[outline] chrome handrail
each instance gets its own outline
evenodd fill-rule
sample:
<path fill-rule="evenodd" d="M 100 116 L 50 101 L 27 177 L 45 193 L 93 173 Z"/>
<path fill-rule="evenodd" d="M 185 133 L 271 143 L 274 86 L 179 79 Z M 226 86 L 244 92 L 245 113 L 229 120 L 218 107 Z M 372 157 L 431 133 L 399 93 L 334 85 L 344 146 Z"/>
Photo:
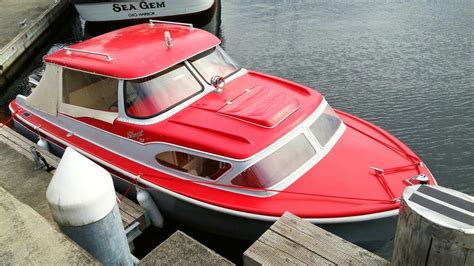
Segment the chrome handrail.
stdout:
<path fill-rule="evenodd" d="M 150 25 L 154 25 L 154 23 L 169 24 L 176 25 L 187 26 L 191 28 L 191 29 L 193 28 L 193 24 L 189 23 L 185 23 L 177 22 L 168 21 L 156 20 L 150 19 L 149 22 Z"/>
<path fill-rule="evenodd" d="M 100 52 L 91 51 L 78 49 L 66 47 L 65 50 L 67 55 L 71 55 L 73 53 L 71 52 L 76 52 L 88 54 L 91 54 L 103 56 L 105 57 L 107 61 L 112 61 L 113 59 L 109 54 Z"/>

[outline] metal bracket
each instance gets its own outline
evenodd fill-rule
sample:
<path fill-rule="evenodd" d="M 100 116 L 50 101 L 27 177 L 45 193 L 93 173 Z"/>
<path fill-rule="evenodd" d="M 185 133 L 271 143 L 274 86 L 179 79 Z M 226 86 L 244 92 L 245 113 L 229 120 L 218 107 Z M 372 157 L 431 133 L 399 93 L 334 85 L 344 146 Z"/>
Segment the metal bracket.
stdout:
<path fill-rule="evenodd" d="M 177 25 L 186 26 L 192 29 L 193 28 L 193 24 L 189 23 L 185 23 L 177 22 L 168 21 L 156 20 L 150 19 L 149 22 L 150 25 L 159 24 L 166 24 Z"/>
<path fill-rule="evenodd" d="M 428 178 L 425 174 L 421 174 L 419 175 L 418 175 L 409 179 L 403 180 L 403 182 L 408 184 L 411 185 L 417 185 L 411 181 L 418 181 L 418 184 L 423 185 L 428 184 L 429 179 Z"/>
<path fill-rule="evenodd" d="M 67 47 L 63 49 L 67 50 L 66 51 L 66 54 L 71 56 L 72 52 L 77 52 L 81 53 L 97 55 L 105 57 L 107 61 L 112 61 L 113 59 L 109 54 L 105 53 L 92 51 L 77 49 Z"/>
<path fill-rule="evenodd" d="M 131 242 L 142 233 L 139 227 L 140 223 L 136 221 L 135 222 L 124 230 L 127 238 L 128 242 Z"/>
<path fill-rule="evenodd" d="M 384 175 L 384 170 L 380 168 L 370 166 L 369 168 L 374 170 L 375 172 L 375 174 L 380 175 Z"/>
<path fill-rule="evenodd" d="M 40 153 L 39 152 L 36 147 L 32 146 L 31 148 L 30 146 L 30 150 L 33 156 L 34 162 L 35 163 L 34 170 L 38 170 L 42 169 L 47 166 L 41 158 L 42 157 Z"/>

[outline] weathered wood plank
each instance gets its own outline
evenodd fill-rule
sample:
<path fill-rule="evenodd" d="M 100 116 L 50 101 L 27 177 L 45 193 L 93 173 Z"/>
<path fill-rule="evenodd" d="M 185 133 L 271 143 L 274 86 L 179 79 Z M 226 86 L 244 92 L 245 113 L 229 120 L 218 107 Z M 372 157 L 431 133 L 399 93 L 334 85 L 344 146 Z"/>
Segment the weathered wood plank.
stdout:
<path fill-rule="evenodd" d="M 251 247 L 244 252 L 243 263 L 245 265 L 304 265 L 304 262 L 296 258 L 290 254 L 283 252 L 259 240 L 257 240 Z"/>
<path fill-rule="evenodd" d="M 166 240 L 140 260 L 138 264 L 139 266 L 144 265 L 146 266 L 165 265 L 220 265 L 218 266 L 234 265 L 234 264 L 192 238 L 178 230 Z"/>
<path fill-rule="evenodd" d="M 430 246 L 432 241 L 431 237 L 422 233 L 422 232 L 410 230 L 408 224 L 412 224 L 417 223 L 417 216 L 413 216 L 409 217 L 405 217 L 404 219 L 399 218 L 394 243 L 403 243 L 396 248 L 393 258 L 396 260 L 391 262 L 395 262 L 398 265 L 425 265 L 429 251 Z M 417 256 L 404 256 L 398 254 L 410 254 L 411 250 L 416 250 Z"/>
<path fill-rule="evenodd" d="M 336 265 L 328 260 L 313 252 L 304 246 L 299 243 L 295 242 L 272 230 L 268 230 L 260 237 L 260 241 L 274 248 L 286 253 L 290 254 L 296 258 L 304 262 L 310 262 L 314 263 L 318 265 Z"/>
<path fill-rule="evenodd" d="M 55 168 L 58 166 L 60 159 L 54 155 L 47 151 L 42 150 L 38 145 L 25 138 L 21 135 L 12 129 L 8 127 L 4 127 L 0 129 L 0 137 L 4 143 L 8 144 L 11 147 L 24 156 L 30 159 L 33 159 L 30 149 L 32 146 L 36 147 L 42 156 L 44 157 L 48 164 Z"/>
<path fill-rule="evenodd" d="M 451 242 L 450 242 L 436 238 L 433 238 L 429 252 L 428 259 L 426 265 L 464 265 L 467 256 L 468 250 L 457 245 Z M 449 254 L 449 256 L 446 255 Z"/>
<path fill-rule="evenodd" d="M 150 222 L 148 218 L 147 220 L 146 214 L 146 210 L 144 209 L 139 205 L 135 203 L 129 199 L 125 197 L 121 201 L 118 205 L 121 212 L 126 214 L 131 217 L 135 220 L 139 222 L 140 224 L 139 229 L 143 230 L 150 225 Z M 120 193 L 116 192 L 116 194 L 119 199 L 123 197 Z"/>
<path fill-rule="evenodd" d="M 474 250 L 469 250 L 468 254 L 467 255 L 466 261 L 465 261 L 464 265 L 467 265 L 465 266 L 472 265 L 470 266 L 474 265 Z"/>
<path fill-rule="evenodd" d="M 279 220 L 278 222 L 272 225 L 271 229 L 281 234 L 291 238 L 293 241 L 297 242 L 328 260 L 336 264 L 352 264 L 381 265 L 388 264 L 388 261 L 359 247 L 306 221 L 290 213 L 286 212 Z"/>
<path fill-rule="evenodd" d="M 127 213 L 122 211 L 120 211 L 121 219 L 122 217 L 122 222 L 124 226 L 124 228 L 126 228 L 132 224 L 135 220 L 136 219 Z"/>
<path fill-rule="evenodd" d="M 474 240 L 472 220 L 472 215 L 468 212 L 474 208 L 474 198 L 470 196 L 457 191 L 439 186 L 425 185 L 414 185 L 406 188 L 403 193 L 397 230 L 394 245 L 394 251 L 392 261 L 393 265 L 474 265 L 472 254 L 474 247 Z"/>
<path fill-rule="evenodd" d="M 244 265 L 277 264 L 286 264 L 291 263 L 295 264 L 320 265 L 388 265 L 389 262 L 353 244 L 287 212 L 264 233 L 244 254 Z"/>

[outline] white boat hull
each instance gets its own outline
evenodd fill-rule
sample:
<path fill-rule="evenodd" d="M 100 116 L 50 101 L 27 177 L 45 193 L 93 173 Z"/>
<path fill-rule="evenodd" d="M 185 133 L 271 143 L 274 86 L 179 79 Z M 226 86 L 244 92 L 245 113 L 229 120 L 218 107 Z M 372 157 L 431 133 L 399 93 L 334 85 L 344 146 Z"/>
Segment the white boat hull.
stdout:
<path fill-rule="evenodd" d="M 158 1 L 125 1 L 103 2 L 76 2 L 75 6 L 80 16 L 86 21 L 93 22 L 116 21 L 139 19 L 144 19 L 165 17 L 182 16 L 202 12 L 211 8 L 214 4 L 215 0 L 184 0 L 178 1 L 160 0 Z"/>

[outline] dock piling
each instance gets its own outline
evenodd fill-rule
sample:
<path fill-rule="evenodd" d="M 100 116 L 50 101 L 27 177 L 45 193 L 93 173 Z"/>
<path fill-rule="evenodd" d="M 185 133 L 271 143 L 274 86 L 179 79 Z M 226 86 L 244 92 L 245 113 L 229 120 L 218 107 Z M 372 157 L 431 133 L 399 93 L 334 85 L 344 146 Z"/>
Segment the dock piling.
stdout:
<path fill-rule="evenodd" d="M 61 230 L 83 248 L 105 265 L 134 265 L 130 252 L 127 239 L 123 228 L 112 179 L 108 172 L 71 148 L 67 148 L 47 189 L 47 198 L 54 220 L 58 223 Z"/>
<path fill-rule="evenodd" d="M 395 239 L 394 250 L 392 261 L 393 265 L 474 265 L 474 198 L 470 196 L 454 190 L 438 186 L 424 185 L 418 185 L 406 188 L 403 194 L 402 202 Z"/>

